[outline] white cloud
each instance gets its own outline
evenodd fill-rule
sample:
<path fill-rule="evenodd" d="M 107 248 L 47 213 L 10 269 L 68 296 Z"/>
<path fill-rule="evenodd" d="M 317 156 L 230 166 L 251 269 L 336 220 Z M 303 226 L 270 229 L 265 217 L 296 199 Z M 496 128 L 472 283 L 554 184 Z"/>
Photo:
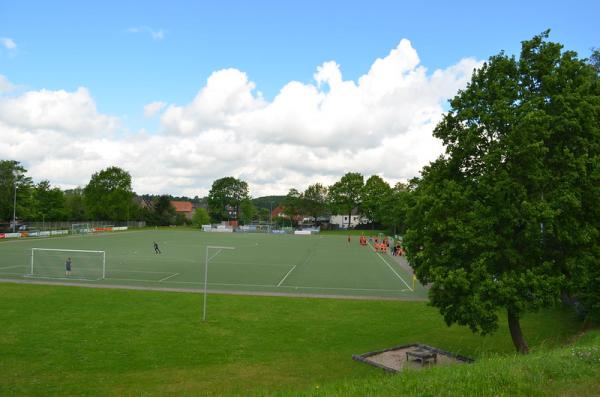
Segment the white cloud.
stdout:
<path fill-rule="evenodd" d="M 166 103 L 161 101 L 155 101 L 144 106 L 144 116 L 148 118 L 154 117 L 157 113 L 159 113 L 166 105 Z"/>
<path fill-rule="evenodd" d="M 0 38 L 0 44 L 4 47 L 9 50 L 16 50 L 17 46 L 17 45 L 13 39 L 4 37 L 5 38 Z"/>
<path fill-rule="evenodd" d="M 15 87 L 5 76 L 1 75 L 0 76 L 0 94 L 7 92 L 9 92 L 15 89 Z"/>
<path fill-rule="evenodd" d="M 51 131 L 75 137 L 79 137 L 103 134 L 114 132 L 118 125 L 117 118 L 104 115 L 98 113 L 93 99 L 86 88 L 80 87 L 74 92 L 41 90 L 27 92 L 17 97 L 5 98 L 0 101 L 0 121 L 14 127 L 21 128 L 31 133 L 40 134 L 44 131 Z"/>
<path fill-rule="evenodd" d="M 86 184 L 93 172 L 111 165 L 118 165 L 131 172 L 135 190 L 140 193 L 167 193 L 192 195 L 206 195 L 214 179 L 232 175 L 247 180 L 254 196 L 286 193 L 291 186 L 302 189 L 315 182 L 331 184 L 348 171 L 357 171 L 366 175 L 379 174 L 391 183 L 416 176 L 422 167 L 442 152 L 442 144 L 432 136 L 432 130 L 441 118 L 444 102 L 465 86 L 478 62 L 472 59 L 465 59 L 445 69 L 428 73 L 409 41 L 403 40 L 386 56 L 374 61 L 370 69 L 356 81 L 344 80 L 340 66 L 332 60 L 316 67 L 313 83 L 290 81 L 271 102 L 264 99 L 245 73 L 236 69 L 225 69 L 214 72 L 190 103 L 168 105 L 159 101 L 144 106 L 144 114 L 149 118 L 161 112 L 159 132 L 117 134 L 119 120 L 99 113 L 88 90 L 80 87 L 76 92 L 54 91 L 32 91 L 13 98 L 0 98 L 0 157 L 22 161 L 36 180 L 47 179 L 64 187 Z"/>
<path fill-rule="evenodd" d="M 125 32 L 137 34 L 138 33 L 144 33 L 150 35 L 151 38 L 155 40 L 163 40 L 165 36 L 165 32 L 163 29 L 155 30 L 154 29 L 147 26 L 141 26 L 137 27 L 131 27 L 125 30 L 127 31 Z"/>

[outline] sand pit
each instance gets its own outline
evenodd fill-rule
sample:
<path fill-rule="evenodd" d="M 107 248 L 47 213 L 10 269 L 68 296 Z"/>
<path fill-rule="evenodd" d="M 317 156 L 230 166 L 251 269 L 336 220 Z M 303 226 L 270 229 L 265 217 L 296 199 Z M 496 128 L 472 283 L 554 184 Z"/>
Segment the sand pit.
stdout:
<path fill-rule="evenodd" d="M 359 361 L 381 368 L 389 372 L 398 372 L 404 369 L 409 368 L 418 370 L 435 366 L 440 366 L 470 363 L 474 361 L 470 358 L 458 355 L 448 352 L 426 345 L 417 343 L 413 344 L 399 346 L 379 351 L 366 353 L 359 355 L 353 355 L 353 359 Z"/>

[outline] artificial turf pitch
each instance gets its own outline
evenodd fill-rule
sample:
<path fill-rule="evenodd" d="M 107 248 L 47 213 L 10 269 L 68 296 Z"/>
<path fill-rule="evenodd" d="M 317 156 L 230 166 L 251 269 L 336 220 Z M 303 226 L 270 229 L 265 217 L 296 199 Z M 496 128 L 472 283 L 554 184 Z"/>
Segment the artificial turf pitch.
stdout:
<path fill-rule="evenodd" d="M 77 262 L 73 262 L 73 271 L 70 277 L 37 278 L 46 282 L 74 282 L 95 285 L 199 290 L 203 288 L 207 246 L 233 246 L 234 250 L 209 250 L 208 291 L 268 294 L 291 294 L 348 297 L 412 299 L 425 299 L 426 290 L 412 279 L 412 275 L 391 256 L 374 252 L 371 247 L 361 247 L 356 236 L 348 243 L 346 235 L 280 235 L 245 233 L 209 233 L 191 230 L 146 230 L 66 237 L 12 240 L 0 242 L 0 278 L 29 280 L 31 248 L 106 251 L 106 277 L 96 281 L 81 281 L 77 273 Z M 69 252 L 65 252 L 55 265 L 60 275 Z M 154 240 L 160 247 L 162 254 L 155 254 L 153 247 Z"/>

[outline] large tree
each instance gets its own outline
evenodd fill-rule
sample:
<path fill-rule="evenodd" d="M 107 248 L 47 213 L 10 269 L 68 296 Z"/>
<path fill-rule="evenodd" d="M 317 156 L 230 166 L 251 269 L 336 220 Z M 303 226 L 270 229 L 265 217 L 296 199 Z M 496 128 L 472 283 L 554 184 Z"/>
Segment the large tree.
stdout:
<path fill-rule="evenodd" d="M 399 182 L 391 189 L 390 193 L 383 199 L 382 220 L 383 224 L 392 230 L 394 234 L 404 234 L 406 230 L 406 219 L 411 197 L 410 192 L 406 184 Z"/>
<path fill-rule="evenodd" d="M 240 205 L 242 201 L 250 198 L 248 186 L 246 182 L 232 177 L 225 177 L 214 181 L 208 196 L 208 204 L 209 212 L 214 221 L 220 221 L 229 218 L 233 215 L 236 219 L 240 214 Z"/>
<path fill-rule="evenodd" d="M 25 175 L 27 171 L 18 161 L 8 160 L 0 160 L 0 221 L 12 222 L 14 211 L 15 187 L 16 185 L 16 218 L 22 220 L 27 219 L 31 219 L 35 213 L 33 194 L 33 184 L 31 178 Z"/>
<path fill-rule="evenodd" d="M 87 219 L 86 215 L 84 193 L 82 188 L 78 187 L 74 189 L 65 190 L 64 194 L 65 198 L 65 206 L 67 210 L 67 216 L 69 220 L 74 221 L 82 221 Z"/>
<path fill-rule="evenodd" d="M 324 215 L 327 210 L 327 199 L 328 191 L 326 187 L 319 183 L 316 183 L 307 187 L 303 194 L 303 201 L 304 207 L 306 214 L 312 216 L 316 220 L 320 216 Z"/>
<path fill-rule="evenodd" d="M 341 213 L 348 214 L 348 228 L 351 225 L 352 209 L 359 208 L 362 202 L 362 191 L 364 183 L 364 178 L 360 173 L 348 172 L 337 182 L 332 185 L 329 189 L 328 200 L 332 210 Z"/>
<path fill-rule="evenodd" d="M 387 207 L 392 195 L 392 190 L 387 182 L 385 182 L 379 175 L 372 175 L 366 182 L 362 190 L 362 213 L 371 221 L 373 228 L 376 223 L 382 223 L 386 216 Z"/>
<path fill-rule="evenodd" d="M 577 269 L 589 269 L 598 257 L 600 215 L 599 142 L 600 109 L 597 72 L 559 44 L 546 41 L 548 32 L 523 43 L 519 60 L 500 52 L 473 74 L 471 83 L 450 102 L 450 109 L 433 133 L 446 145 L 446 154 L 425 168 L 420 179 L 414 181 L 414 205 L 408 213 L 408 229 L 404 240 L 409 259 L 420 281 L 432 285 L 429 293 L 431 304 L 439 308 L 446 322 L 467 325 L 475 332 L 490 333 L 497 329 L 499 309 L 505 310 L 513 343 L 519 352 L 527 353 L 528 347 L 520 326 L 520 318 L 525 313 L 553 303 L 564 289 L 571 286 L 575 293 L 587 281 L 572 277 Z"/>
<path fill-rule="evenodd" d="M 65 196 L 62 190 L 56 187 L 52 188 L 48 180 L 43 180 L 35 186 L 33 193 L 36 206 L 36 216 L 38 220 L 53 221 L 60 221 L 68 219 L 69 212 L 66 206 Z"/>
<path fill-rule="evenodd" d="M 89 183 L 84 189 L 85 202 L 90 218 L 97 220 L 102 220 L 123 221 L 128 219 L 129 212 L 133 196 L 131 185 L 131 177 L 128 172 L 118 167 L 113 166 L 93 174 Z"/>

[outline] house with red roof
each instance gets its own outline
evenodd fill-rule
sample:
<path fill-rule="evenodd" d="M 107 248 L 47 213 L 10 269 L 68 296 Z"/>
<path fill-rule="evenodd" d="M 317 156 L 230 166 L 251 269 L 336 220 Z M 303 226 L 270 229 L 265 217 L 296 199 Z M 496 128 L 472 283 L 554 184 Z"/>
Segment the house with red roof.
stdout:
<path fill-rule="evenodd" d="M 192 202 L 184 201 L 178 201 L 172 200 L 170 201 L 171 205 L 175 208 L 176 213 L 184 215 L 186 219 L 191 220 L 194 212 L 194 208 Z"/>

